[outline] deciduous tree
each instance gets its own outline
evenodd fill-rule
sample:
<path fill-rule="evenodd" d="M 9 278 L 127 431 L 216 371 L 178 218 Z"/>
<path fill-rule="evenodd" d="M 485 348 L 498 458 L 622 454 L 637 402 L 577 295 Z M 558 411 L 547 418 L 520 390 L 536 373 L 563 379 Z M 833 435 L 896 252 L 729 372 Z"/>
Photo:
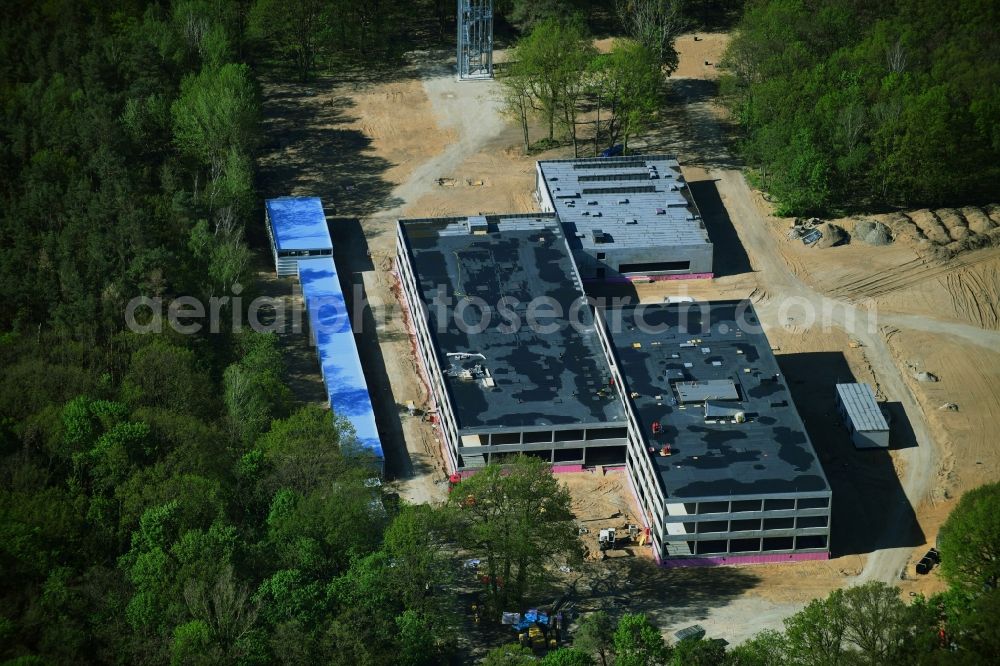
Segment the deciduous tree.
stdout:
<path fill-rule="evenodd" d="M 615 628 L 615 622 L 603 611 L 596 611 L 583 616 L 580 620 L 574 640 L 574 646 L 589 654 L 597 654 L 602 666 L 608 666 L 612 653 Z"/>
<path fill-rule="evenodd" d="M 504 465 L 490 464 L 456 486 L 449 497 L 449 502 L 455 513 L 456 535 L 460 543 L 483 560 L 488 577 L 488 588 L 494 609 L 500 609 L 506 602 L 519 603 L 530 584 L 545 577 L 545 568 L 562 558 L 579 557 L 579 545 L 568 492 L 552 475 L 549 465 L 535 458 L 517 456 Z"/>
<path fill-rule="evenodd" d="M 678 54 L 674 45 L 676 37 L 685 29 L 687 22 L 683 16 L 683 0 L 616 0 L 616 9 L 619 19 L 630 37 L 641 44 L 656 56 L 657 61 L 664 69 L 667 75 L 672 74 L 678 66 Z"/>
<path fill-rule="evenodd" d="M 609 147 L 621 140 L 627 150 L 629 138 L 647 127 L 659 109 L 663 82 L 662 75 L 651 50 L 636 42 L 629 40 L 616 40 L 610 53 L 597 56 L 590 65 L 589 84 L 600 108 L 607 110 L 608 115 L 604 129 Z"/>
<path fill-rule="evenodd" d="M 615 630 L 614 637 L 615 666 L 655 666 L 666 664 L 672 651 L 666 644 L 659 630 L 642 614 L 625 614 L 620 619 Z"/>
<path fill-rule="evenodd" d="M 553 141 L 556 123 L 562 109 L 562 102 L 568 90 L 576 91 L 580 84 L 584 66 L 593 48 L 582 23 L 578 20 L 560 20 L 551 18 L 538 23 L 525 38 L 518 41 L 514 48 L 513 58 L 516 63 L 516 71 L 524 75 L 531 91 L 531 96 L 547 125 L 549 141 Z"/>
<path fill-rule="evenodd" d="M 1000 483 L 991 483 L 979 487 L 965 493 L 942 527 L 940 533 L 941 570 L 943 575 L 952 585 L 971 591 L 996 590 L 1000 579 Z"/>

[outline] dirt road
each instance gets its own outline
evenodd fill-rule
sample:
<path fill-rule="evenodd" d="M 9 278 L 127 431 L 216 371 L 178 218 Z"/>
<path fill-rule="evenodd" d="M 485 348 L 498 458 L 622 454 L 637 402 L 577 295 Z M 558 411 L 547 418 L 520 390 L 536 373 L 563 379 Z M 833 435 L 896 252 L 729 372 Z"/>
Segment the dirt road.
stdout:
<path fill-rule="evenodd" d="M 456 82 L 452 67 L 442 64 L 443 54 L 425 56 L 417 65 L 424 94 L 430 102 L 439 136 L 448 141 L 442 150 L 434 150 L 429 158 L 419 161 L 390 192 L 384 207 L 361 221 L 369 251 L 376 260 L 376 270 L 361 272 L 370 308 L 378 325 L 378 341 L 385 363 L 387 378 L 394 391 L 407 392 L 397 397 L 396 403 L 411 399 L 422 408 L 429 407 L 427 391 L 409 345 L 410 335 L 397 297 L 392 291 L 393 278 L 377 267 L 389 268 L 395 260 L 395 221 L 407 214 L 407 209 L 423 197 L 441 188 L 437 179 L 454 177 L 461 164 L 504 130 L 504 123 L 494 103 L 496 85 L 495 81 Z M 402 436 L 401 448 L 393 469 L 399 494 L 410 503 L 440 502 L 446 495 L 437 434 L 416 417 L 401 416 Z M 404 107 L 394 111 L 401 115 L 407 113 Z"/>

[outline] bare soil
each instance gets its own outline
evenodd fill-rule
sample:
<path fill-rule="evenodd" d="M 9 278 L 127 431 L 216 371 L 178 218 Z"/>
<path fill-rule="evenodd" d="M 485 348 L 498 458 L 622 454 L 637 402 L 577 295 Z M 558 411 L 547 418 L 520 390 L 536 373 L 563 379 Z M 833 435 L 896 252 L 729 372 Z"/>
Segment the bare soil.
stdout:
<path fill-rule="evenodd" d="M 627 557 L 641 557 L 652 561 L 651 546 L 622 542 L 623 547 L 605 552 L 603 557 L 598 545 L 598 537 L 601 529 L 614 528 L 618 537 L 627 534 L 627 525 L 642 525 L 641 516 L 624 471 L 620 470 L 607 471 L 600 467 L 583 472 L 558 474 L 558 479 L 571 493 L 573 511 L 581 531 L 580 536 L 586 559 L 596 561 L 610 558 Z"/>

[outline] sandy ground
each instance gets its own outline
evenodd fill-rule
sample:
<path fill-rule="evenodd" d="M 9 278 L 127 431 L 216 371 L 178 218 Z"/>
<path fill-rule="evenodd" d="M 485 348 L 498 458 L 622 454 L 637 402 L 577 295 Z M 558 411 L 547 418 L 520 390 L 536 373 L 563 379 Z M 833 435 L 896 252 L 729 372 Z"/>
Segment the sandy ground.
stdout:
<path fill-rule="evenodd" d="M 700 298 L 753 298 L 834 488 L 834 560 L 790 565 L 668 571 L 655 568 L 642 554 L 587 562 L 569 583 L 595 607 L 649 611 L 669 632 L 698 621 L 712 634 L 736 643 L 765 628 L 780 628 L 782 619 L 831 589 L 872 579 L 900 582 L 904 593 L 941 589 L 935 574 L 913 581 L 912 568 L 962 491 L 998 476 L 1000 457 L 987 436 L 1000 413 L 1000 338 L 997 332 L 997 249 L 938 252 L 921 244 L 919 236 L 881 249 L 858 244 L 816 251 L 787 239 L 788 221 L 772 218 L 770 205 L 747 185 L 728 149 L 726 124 L 715 98 L 715 78 L 726 35 L 697 35 L 678 38 L 681 61 L 671 87 L 671 104 L 655 131 L 635 145 L 679 155 L 719 254 L 716 280 L 638 285 L 634 297 L 654 301 L 675 293 Z M 497 115 L 495 82 L 455 82 L 443 53 L 415 54 L 412 68 L 391 81 L 323 80 L 307 90 L 265 83 L 265 112 L 274 142 L 260 164 L 265 195 L 317 193 L 340 218 L 332 221 L 337 263 L 370 306 L 359 342 L 386 447 L 389 471 L 402 497 L 415 502 L 441 501 L 447 496 L 438 433 L 419 413 L 429 402 L 392 272 L 395 260 L 395 218 L 536 209 L 532 196 L 534 160 L 571 154 L 566 146 L 540 156 L 522 156 L 519 130 Z M 847 376 L 872 383 L 894 417 L 894 449 L 866 456 L 852 449 L 832 412 L 831 383 Z M 619 502 L 614 476 L 566 475 L 579 515 L 624 523 L 634 501 L 627 492 Z M 944 234 L 918 214 L 911 219 L 931 244 L 943 248 L 964 238 L 954 217 L 938 215 Z M 939 375 L 938 383 L 916 382 L 907 363 Z M 297 393 L 310 400 L 308 369 L 301 365 Z M 992 229 L 972 211 L 964 217 L 969 228 Z M 805 309 L 832 310 L 825 319 L 811 320 Z M 407 415 L 407 400 L 417 405 L 418 415 Z M 958 412 L 939 408 L 946 403 L 957 404 Z"/>
<path fill-rule="evenodd" d="M 627 534 L 627 525 L 642 526 L 641 515 L 623 470 L 605 471 L 601 467 L 582 472 L 559 474 L 558 479 L 571 492 L 572 508 L 582 532 L 580 536 L 586 559 L 597 561 L 608 558 L 625 557 L 641 557 L 652 561 L 651 547 L 622 542 L 621 548 L 605 552 L 605 558 L 601 558 L 601 552 L 598 546 L 598 537 L 601 529 L 614 528 L 618 537 Z"/>

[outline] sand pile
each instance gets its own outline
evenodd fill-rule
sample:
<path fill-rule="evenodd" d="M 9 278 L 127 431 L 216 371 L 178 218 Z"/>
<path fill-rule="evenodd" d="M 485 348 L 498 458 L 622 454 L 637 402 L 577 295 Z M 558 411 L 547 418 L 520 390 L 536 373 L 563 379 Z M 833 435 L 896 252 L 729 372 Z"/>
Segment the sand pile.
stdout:
<path fill-rule="evenodd" d="M 839 245 L 847 241 L 849 237 L 846 231 L 841 227 L 831 223 L 823 223 L 816 228 L 822 233 L 822 237 L 815 243 L 815 247 L 820 248 L 827 248 Z"/>

